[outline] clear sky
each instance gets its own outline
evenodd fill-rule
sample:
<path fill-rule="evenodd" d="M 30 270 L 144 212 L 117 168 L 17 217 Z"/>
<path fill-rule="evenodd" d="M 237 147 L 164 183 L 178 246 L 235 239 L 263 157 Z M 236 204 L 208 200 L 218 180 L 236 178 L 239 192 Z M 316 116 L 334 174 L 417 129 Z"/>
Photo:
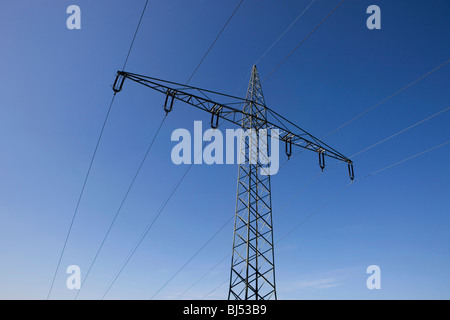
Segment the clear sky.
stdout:
<path fill-rule="evenodd" d="M 113 93 L 111 87 L 117 70 L 121 69 L 145 1 L 29 0 L 0 1 L 0 299 L 46 299 L 90 160 Z M 329 202 L 331 197 L 349 183 L 345 166 L 337 166 L 307 185 L 320 171 L 316 155 L 305 152 L 293 158 L 271 179 L 274 222 L 275 248 L 277 290 L 279 299 L 450 299 L 450 238 L 450 146 L 449 144 L 355 183 Z M 449 2 L 444 0 L 386 1 L 346 0 L 310 38 L 262 85 L 267 105 L 319 138 L 449 60 L 450 54 Z M 66 289 L 66 267 L 80 265 L 82 278 L 89 266 L 164 114 L 162 107 L 165 96 L 128 81 L 114 103 L 51 294 L 52 299 L 74 299 L 76 292 Z M 149 299 L 169 279 L 234 215 L 237 165 L 195 165 L 190 171 L 105 298 L 110 299 Z M 151 0 L 125 70 L 178 82 L 186 81 L 235 8 L 238 0 Z M 171 133 L 178 128 L 193 129 L 194 120 L 203 120 L 206 129 L 210 116 L 179 102 L 167 119 L 78 298 L 99 300 L 136 242 L 188 167 L 171 163 Z M 192 85 L 244 97 L 250 68 L 311 1 L 307 0 L 245 0 L 191 81 Z M 446 65 L 325 139 L 327 143 L 348 157 L 450 106 L 450 65 Z M 227 299 L 233 226 L 230 222 L 182 271 L 153 298 L 157 299 Z M 450 115 L 447 111 L 354 158 L 357 179 L 450 140 Z M 304 37 L 341 1 L 337 0 L 317 0 L 257 65 L 263 80 Z M 73 3 L 81 7 L 81 30 L 66 29 L 66 8 Z M 381 8 L 381 30 L 368 30 L 366 8 L 374 3 Z M 381 290 L 367 290 L 367 266 L 378 265 L 381 269 Z M 284 238 L 289 231 L 311 214 L 316 213 Z"/>

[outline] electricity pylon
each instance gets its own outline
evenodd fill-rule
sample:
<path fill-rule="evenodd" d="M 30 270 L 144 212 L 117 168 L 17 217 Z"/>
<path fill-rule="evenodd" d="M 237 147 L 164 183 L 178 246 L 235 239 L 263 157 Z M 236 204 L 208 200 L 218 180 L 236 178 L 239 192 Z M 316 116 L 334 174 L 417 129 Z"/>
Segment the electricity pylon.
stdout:
<path fill-rule="evenodd" d="M 260 148 L 268 150 L 268 140 L 267 135 L 262 135 L 260 129 L 267 129 L 267 115 L 266 106 L 257 69 L 253 66 L 245 103 L 243 110 L 245 114 L 242 120 L 242 129 L 256 133 L 248 139 L 242 134 L 241 144 L 245 146 L 241 151 L 241 157 L 245 157 L 245 161 L 239 165 L 236 202 L 233 245 L 230 280 L 228 299 L 245 300 L 264 300 L 272 298 L 276 299 L 272 214 L 271 191 L 270 174 L 262 175 L 264 168 L 261 163 L 268 163 L 267 159 L 258 159 L 258 155 L 267 156 L 267 152 L 260 152 Z M 255 120 L 253 116 L 256 116 L 259 120 Z M 255 156 L 257 159 L 250 159 Z"/>
<path fill-rule="evenodd" d="M 241 148 L 238 177 L 231 271 L 228 299 L 245 300 L 260 300 L 277 299 L 275 277 L 271 192 L 270 176 L 263 165 L 268 163 L 268 152 L 258 152 L 262 149 L 269 150 L 268 137 L 275 138 L 285 143 L 285 153 L 290 158 L 293 145 L 317 153 L 319 157 L 319 165 L 323 171 L 325 167 L 325 156 L 347 163 L 350 179 L 354 180 L 353 162 L 340 153 L 279 114 L 266 106 L 256 66 L 253 66 L 250 81 L 245 99 L 209 90 L 118 70 L 113 87 L 115 94 L 122 90 L 126 78 L 142 85 L 165 94 L 164 111 L 169 114 L 173 109 L 174 101 L 178 100 L 207 112 L 211 114 L 211 127 L 217 129 L 221 118 L 253 133 L 247 137 L 241 136 L 241 144 L 246 147 Z"/>

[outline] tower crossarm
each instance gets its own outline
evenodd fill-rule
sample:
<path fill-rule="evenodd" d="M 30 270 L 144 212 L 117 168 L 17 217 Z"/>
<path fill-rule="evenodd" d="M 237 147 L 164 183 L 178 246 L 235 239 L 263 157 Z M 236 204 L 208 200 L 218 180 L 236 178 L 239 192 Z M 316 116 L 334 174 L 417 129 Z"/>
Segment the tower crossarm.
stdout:
<path fill-rule="evenodd" d="M 312 135 L 292 122 L 266 106 L 259 105 L 267 110 L 267 119 L 262 119 L 255 115 L 246 114 L 244 106 L 250 104 L 258 105 L 258 101 L 253 101 L 218 92 L 178 83 L 123 71 L 118 71 L 113 87 L 114 93 L 121 92 L 125 79 L 128 79 L 142 85 L 162 93 L 166 96 L 164 106 L 164 110 L 168 113 L 172 111 L 175 100 L 182 101 L 192 106 L 210 113 L 211 117 L 211 126 L 217 129 L 219 119 L 223 119 L 236 125 L 242 128 L 242 121 L 243 117 L 252 117 L 255 122 L 261 124 L 261 129 L 267 129 L 267 137 L 275 136 L 275 130 L 278 130 L 277 138 L 285 144 L 286 153 L 289 158 L 292 153 L 292 146 L 298 147 L 312 151 L 319 155 L 319 163 L 323 171 L 325 164 L 325 157 L 332 158 L 347 163 L 350 177 L 353 181 L 354 176 L 353 171 L 353 162 L 348 158 L 325 143 Z"/>

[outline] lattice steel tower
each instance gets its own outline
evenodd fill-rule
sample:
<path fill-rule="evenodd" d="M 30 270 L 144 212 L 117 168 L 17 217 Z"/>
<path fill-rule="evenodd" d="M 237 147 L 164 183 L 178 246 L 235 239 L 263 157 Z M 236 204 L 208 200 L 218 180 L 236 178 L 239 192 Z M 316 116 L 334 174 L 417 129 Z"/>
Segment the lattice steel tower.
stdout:
<path fill-rule="evenodd" d="M 263 300 L 276 299 L 272 214 L 270 172 L 263 165 L 269 163 L 268 147 L 268 137 L 284 143 L 287 157 L 291 156 L 293 146 L 301 148 L 318 154 L 320 168 L 324 170 L 326 157 L 347 163 L 350 179 L 354 180 L 353 162 L 342 154 L 295 124 L 272 109 L 266 106 L 256 66 L 253 66 L 250 81 L 245 99 L 218 92 L 119 70 L 113 86 L 114 93 L 120 92 L 126 79 L 130 80 L 153 90 L 165 94 L 164 110 L 167 114 L 173 111 L 174 100 L 181 101 L 188 105 L 204 111 L 211 115 L 210 123 L 212 128 L 219 128 L 219 118 L 236 125 L 249 134 L 241 136 L 241 141 L 244 147 L 240 148 L 235 218 L 230 283 L 228 299 Z"/>
<path fill-rule="evenodd" d="M 241 126 L 243 130 L 250 130 L 255 134 L 241 137 L 241 144 L 246 146 L 241 149 L 241 157 L 246 160 L 239 166 L 238 173 L 237 194 L 230 282 L 228 299 L 249 300 L 259 300 L 276 299 L 273 233 L 270 175 L 261 175 L 261 170 L 265 170 L 260 162 L 269 163 L 261 159 L 261 155 L 267 156 L 267 152 L 259 152 L 261 147 L 268 151 L 268 135 L 260 136 L 260 129 L 267 129 L 267 110 L 256 66 L 253 66 L 246 97 L 247 101 L 243 108 L 244 115 Z"/>

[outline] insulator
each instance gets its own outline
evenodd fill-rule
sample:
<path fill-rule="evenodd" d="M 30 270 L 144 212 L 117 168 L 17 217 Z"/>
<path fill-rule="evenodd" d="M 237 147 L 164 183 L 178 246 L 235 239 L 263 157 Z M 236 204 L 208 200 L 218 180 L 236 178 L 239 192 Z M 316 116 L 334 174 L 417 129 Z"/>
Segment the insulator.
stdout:
<path fill-rule="evenodd" d="M 220 111 L 220 106 L 219 108 L 216 104 L 211 110 L 211 128 L 213 129 L 217 129 L 219 125 Z"/>
<path fill-rule="evenodd" d="M 168 90 L 165 101 L 164 106 L 164 110 L 166 113 L 167 114 L 172 111 L 173 106 L 176 92 Z M 171 98 L 169 102 L 169 97 Z"/>
<path fill-rule="evenodd" d="M 324 170 L 325 166 L 325 154 L 322 150 L 322 152 L 319 152 L 319 165 L 322 171 Z"/>
<path fill-rule="evenodd" d="M 285 151 L 286 155 L 288 158 L 289 159 L 291 157 L 292 153 L 292 139 L 290 138 L 285 140 Z"/>
<path fill-rule="evenodd" d="M 349 176 L 352 181 L 354 180 L 354 174 L 353 163 L 348 163 L 348 168 Z"/>
<path fill-rule="evenodd" d="M 115 80 L 113 87 L 113 91 L 116 93 L 120 92 L 121 91 L 126 77 L 121 73 L 119 71 L 118 73 Z"/>
<path fill-rule="evenodd" d="M 285 150 L 286 156 L 287 156 L 289 160 L 292 154 L 292 138 L 293 138 L 292 134 L 288 133 L 287 133 L 279 140 L 281 140 L 285 142 Z"/>

